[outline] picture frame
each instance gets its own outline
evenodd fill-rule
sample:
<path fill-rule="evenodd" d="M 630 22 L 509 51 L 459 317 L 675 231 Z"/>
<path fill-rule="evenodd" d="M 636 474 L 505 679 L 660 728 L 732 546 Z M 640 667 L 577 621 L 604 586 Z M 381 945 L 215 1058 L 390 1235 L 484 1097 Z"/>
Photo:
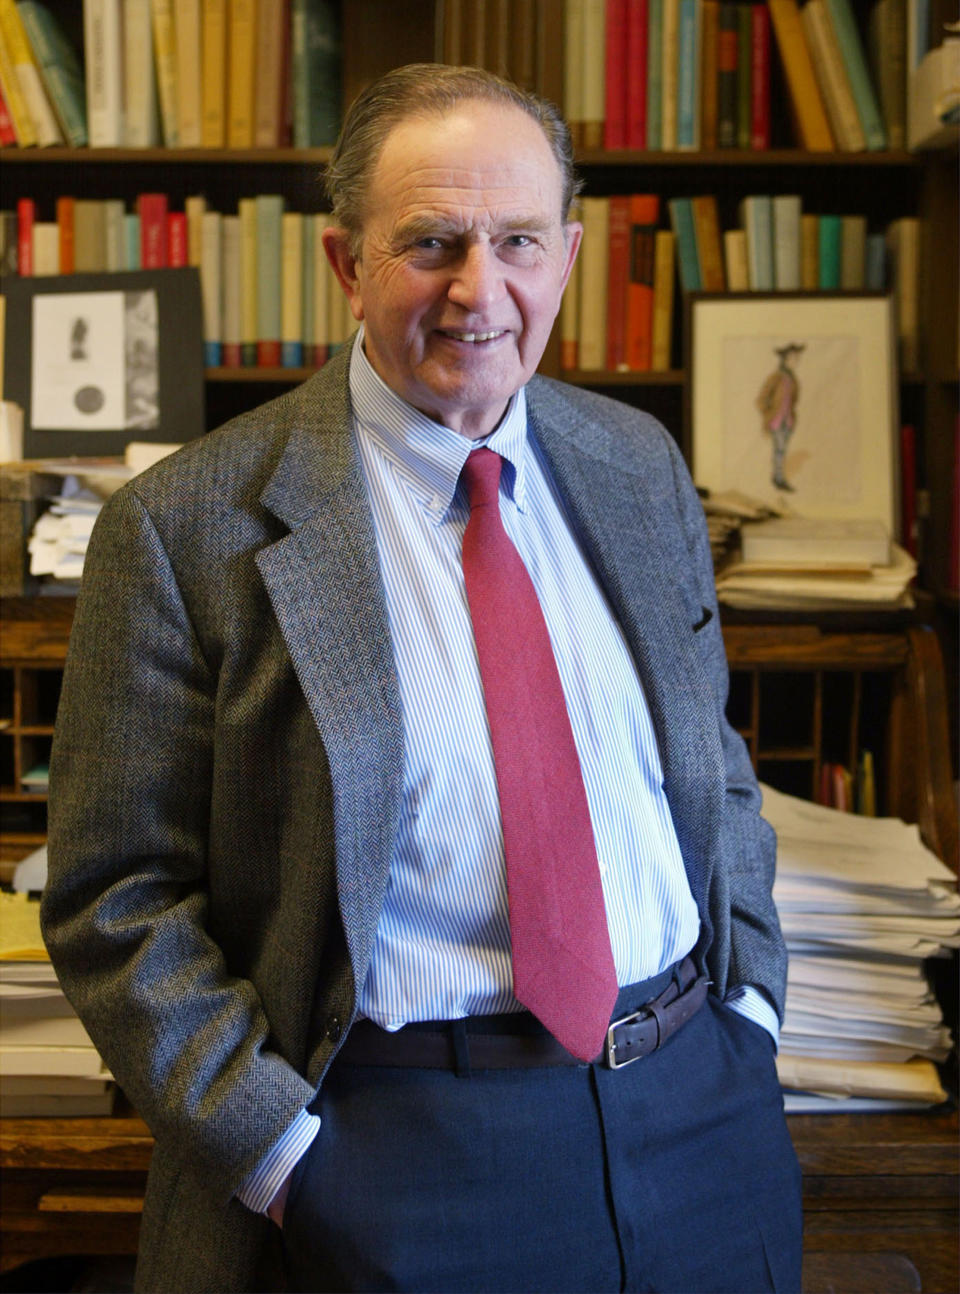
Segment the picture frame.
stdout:
<path fill-rule="evenodd" d="M 817 520 L 881 520 L 895 540 L 899 519 L 898 398 L 895 322 L 892 298 L 883 292 L 779 292 L 691 293 L 686 305 L 685 328 L 686 397 L 683 446 L 697 487 L 714 492 L 736 490 L 769 505 Z"/>
<path fill-rule="evenodd" d="M 4 397 L 23 409 L 23 454 L 26 460 L 121 455 L 130 440 L 180 444 L 205 432 L 204 361 L 200 281 L 196 267 L 155 270 L 5 278 L 0 289 L 5 300 Z"/>

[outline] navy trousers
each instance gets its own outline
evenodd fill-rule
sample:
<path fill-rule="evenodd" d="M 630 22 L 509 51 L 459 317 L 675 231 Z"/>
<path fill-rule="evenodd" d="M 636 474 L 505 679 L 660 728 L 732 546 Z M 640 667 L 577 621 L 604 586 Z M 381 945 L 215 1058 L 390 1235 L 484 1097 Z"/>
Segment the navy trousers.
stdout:
<path fill-rule="evenodd" d="M 709 997 L 706 1006 L 657 1052 L 619 1071 L 593 1066 L 457 1072 L 335 1064 L 318 1100 L 322 1129 L 295 1172 L 286 1208 L 283 1234 L 290 1289 L 302 1291 L 433 1291 L 522 1292 L 672 1291 L 681 1294 L 800 1291 L 801 1247 L 800 1173 L 785 1124 L 771 1041 L 763 1029 Z"/>

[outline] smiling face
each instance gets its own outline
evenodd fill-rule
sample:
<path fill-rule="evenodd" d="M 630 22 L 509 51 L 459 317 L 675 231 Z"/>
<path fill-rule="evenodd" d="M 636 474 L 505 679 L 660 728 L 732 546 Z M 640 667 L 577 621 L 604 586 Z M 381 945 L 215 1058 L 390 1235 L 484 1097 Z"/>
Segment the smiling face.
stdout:
<path fill-rule="evenodd" d="M 497 425 L 511 396 L 532 376 L 543 354 L 580 241 L 581 226 L 561 221 L 561 173 L 538 123 L 517 107 L 472 100 L 447 117 L 421 116 L 402 121 L 387 137 L 370 181 L 366 217 L 359 257 L 352 254 L 346 230 L 332 228 L 323 234 L 327 254 L 348 296 L 354 317 L 365 322 L 365 351 L 376 372 L 395 392 L 428 416 L 473 439 L 487 434 Z"/>

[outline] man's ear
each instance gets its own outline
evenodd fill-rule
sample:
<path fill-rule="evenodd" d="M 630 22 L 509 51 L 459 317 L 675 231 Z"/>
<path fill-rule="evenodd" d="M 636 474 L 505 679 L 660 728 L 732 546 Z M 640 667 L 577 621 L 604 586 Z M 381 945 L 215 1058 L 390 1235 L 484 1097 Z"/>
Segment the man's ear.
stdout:
<path fill-rule="evenodd" d="M 364 317 L 357 270 L 358 260 L 351 248 L 350 236 L 344 228 L 337 226 L 330 226 L 322 232 L 322 241 L 325 253 L 335 275 L 347 297 L 352 314 L 357 321 L 362 321 Z"/>

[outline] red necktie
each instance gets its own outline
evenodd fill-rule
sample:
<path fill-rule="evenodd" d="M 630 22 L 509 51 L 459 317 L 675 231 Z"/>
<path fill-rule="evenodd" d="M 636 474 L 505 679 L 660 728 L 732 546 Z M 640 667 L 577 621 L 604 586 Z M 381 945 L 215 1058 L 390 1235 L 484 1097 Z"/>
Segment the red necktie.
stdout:
<path fill-rule="evenodd" d="M 588 1061 L 601 1050 L 618 990 L 594 840 L 579 761 L 551 643 L 534 586 L 517 551 L 502 527 L 499 502 L 500 456 L 483 447 L 470 453 L 462 472 L 472 512 L 463 539 L 463 567 L 489 721 L 502 816 L 511 930 L 514 994 L 572 1054 Z"/>

